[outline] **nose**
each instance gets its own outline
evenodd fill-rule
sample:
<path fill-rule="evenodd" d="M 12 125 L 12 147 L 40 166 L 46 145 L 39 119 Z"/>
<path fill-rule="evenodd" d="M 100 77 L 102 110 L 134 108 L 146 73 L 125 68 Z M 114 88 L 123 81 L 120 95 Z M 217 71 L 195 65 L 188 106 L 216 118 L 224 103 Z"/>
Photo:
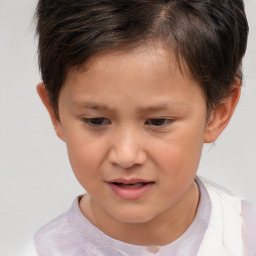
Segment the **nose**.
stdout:
<path fill-rule="evenodd" d="M 127 129 L 127 128 L 115 132 L 115 133 L 112 138 L 112 142 L 111 144 L 112 146 L 109 153 L 109 159 L 111 163 L 112 164 L 117 165 L 123 168 L 127 169 L 132 167 L 136 165 L 142 165 L 146 162 L 147 158 L 147 155 L 145 150 L 143 146 L 143 136 L 137 132 L 133 129 Z"/>

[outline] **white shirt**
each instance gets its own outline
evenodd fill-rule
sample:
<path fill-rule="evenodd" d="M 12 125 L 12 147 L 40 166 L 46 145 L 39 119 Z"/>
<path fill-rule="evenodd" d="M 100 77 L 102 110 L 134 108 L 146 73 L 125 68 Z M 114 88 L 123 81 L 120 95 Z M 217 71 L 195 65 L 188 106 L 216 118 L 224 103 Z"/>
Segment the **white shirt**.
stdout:
<path fill-rule="evenodd" d="M 197 177 L 196 182 L 198 185 L 200 193 L 200 200 L 196 216 L 193 222 L 183 235 L 178 239 L 170 244 L 164 246 L 152 247 L 132 245 L 114 239 L 106 235 L 93 225 L 89 221 L 81 212 L 79 206 L 79 197 L 76 198 L 70 210 L 55 219 L 40 229 L 35 236 L 35 245 L 38 255 L 32 250 L 26 256 L 97 256 L 132 256 L 136 255 L 140 256 L 155 255 L 165 256 L 169 255 L 188 256 L 224 256 L 228 255 L 237 256 L 256 256 L 256 206 L 244 201 L 239 198 L 232 195 L 224 189 L 213 183 Z"/>

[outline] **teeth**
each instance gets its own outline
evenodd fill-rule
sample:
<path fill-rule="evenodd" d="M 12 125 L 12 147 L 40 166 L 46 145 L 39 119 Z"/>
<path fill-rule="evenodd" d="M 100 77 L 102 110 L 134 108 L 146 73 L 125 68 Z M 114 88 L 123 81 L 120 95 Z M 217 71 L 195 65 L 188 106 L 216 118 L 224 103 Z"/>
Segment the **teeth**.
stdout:
<path fill-rule="evenodd" d="M 145 185 L 146 184 L 141 182 L 139 183 L 132 184 L 128 184 L 118 183 L 117 185 L 124 188 L 136 188 L 141 187 Z"/>

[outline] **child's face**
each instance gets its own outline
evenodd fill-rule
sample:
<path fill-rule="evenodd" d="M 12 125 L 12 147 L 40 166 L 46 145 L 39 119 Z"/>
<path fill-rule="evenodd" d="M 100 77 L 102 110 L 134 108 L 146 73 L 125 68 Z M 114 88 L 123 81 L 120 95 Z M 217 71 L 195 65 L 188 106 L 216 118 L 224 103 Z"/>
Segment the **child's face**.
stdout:
<path fill-rule="evenodd" d="M 152 219 L 163 213 L 185 194 L 191 187 L 196 174 L 204 141 L 206 126 L 207 112 L 205 100 L 198 84 L 188 76 L 181 74 L 177 66 L 171 61 L 166 52 L 162 49 L 149 48 L 121 54 L 110 54 L 95 59 L 87 68 L 70 71 L 59 97 L 59 106 L 60 122 L 56 128 L 59 135 L 66 143 L 71 164 L 76 177 L 92 198 L 92 203 L 101 210 L 103 214 L 108 214 L 117 220 L 125 222 L 144 222 Z M 120 183 L 131 183 L 135 185 L 115 184 Z"/>
<path fill-rule="evenodd" d="M 92 207 L 100 214 L 109 216 L 115 220 L 128 223 L 140 223 L 152 220 L 165 213 L 177 202 L 190 196 L 188 192 L 192 189 L 199 162 L 203 145 L 207 131 L 207 112 L 205 99 L 199 86 L 189 75 L 182 75 L 177 66 L 163 49 L 149 48 L 140 48 L 135 51 L 98 57 L 83 68 L 71 70 L 60 93 L 59 102 L 60 121 L 55 126 L 58 135 L 66 142 L 71 165 L 78 180 L 90 195 Z"/>

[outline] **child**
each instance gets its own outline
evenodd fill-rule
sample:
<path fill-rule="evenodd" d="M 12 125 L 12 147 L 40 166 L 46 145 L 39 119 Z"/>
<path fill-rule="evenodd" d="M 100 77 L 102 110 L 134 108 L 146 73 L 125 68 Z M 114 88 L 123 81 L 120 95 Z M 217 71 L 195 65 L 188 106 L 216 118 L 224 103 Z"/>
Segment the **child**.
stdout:
<path fill-rule="evenodd" d="M 239 99 L 242 81 L 241 64 L 246 48 L 248 28 L 242 0 L 199 0 L 195 1 L 181 0 L 54 0 L 39 0 L 37 8 L 37 30 L 39 38 L 39 61 L 43 82 L 37 86 L 37 91 L 49 113 L 57 135 L 66 143 L 70 162 L 75 176 L 88 193 L 76 198 L 71 209 L 42 228 L 35 234 L 35 246 L 39 256 L 63 255 L 67 256 L 98 255 L 185 255 L 189 256 L 256 255 L 256 230 L 255 225 L 256 207 L 236 197 L 210 182 L 196 176 L 203 144 L 214 142 L 228 124 Z"/>

